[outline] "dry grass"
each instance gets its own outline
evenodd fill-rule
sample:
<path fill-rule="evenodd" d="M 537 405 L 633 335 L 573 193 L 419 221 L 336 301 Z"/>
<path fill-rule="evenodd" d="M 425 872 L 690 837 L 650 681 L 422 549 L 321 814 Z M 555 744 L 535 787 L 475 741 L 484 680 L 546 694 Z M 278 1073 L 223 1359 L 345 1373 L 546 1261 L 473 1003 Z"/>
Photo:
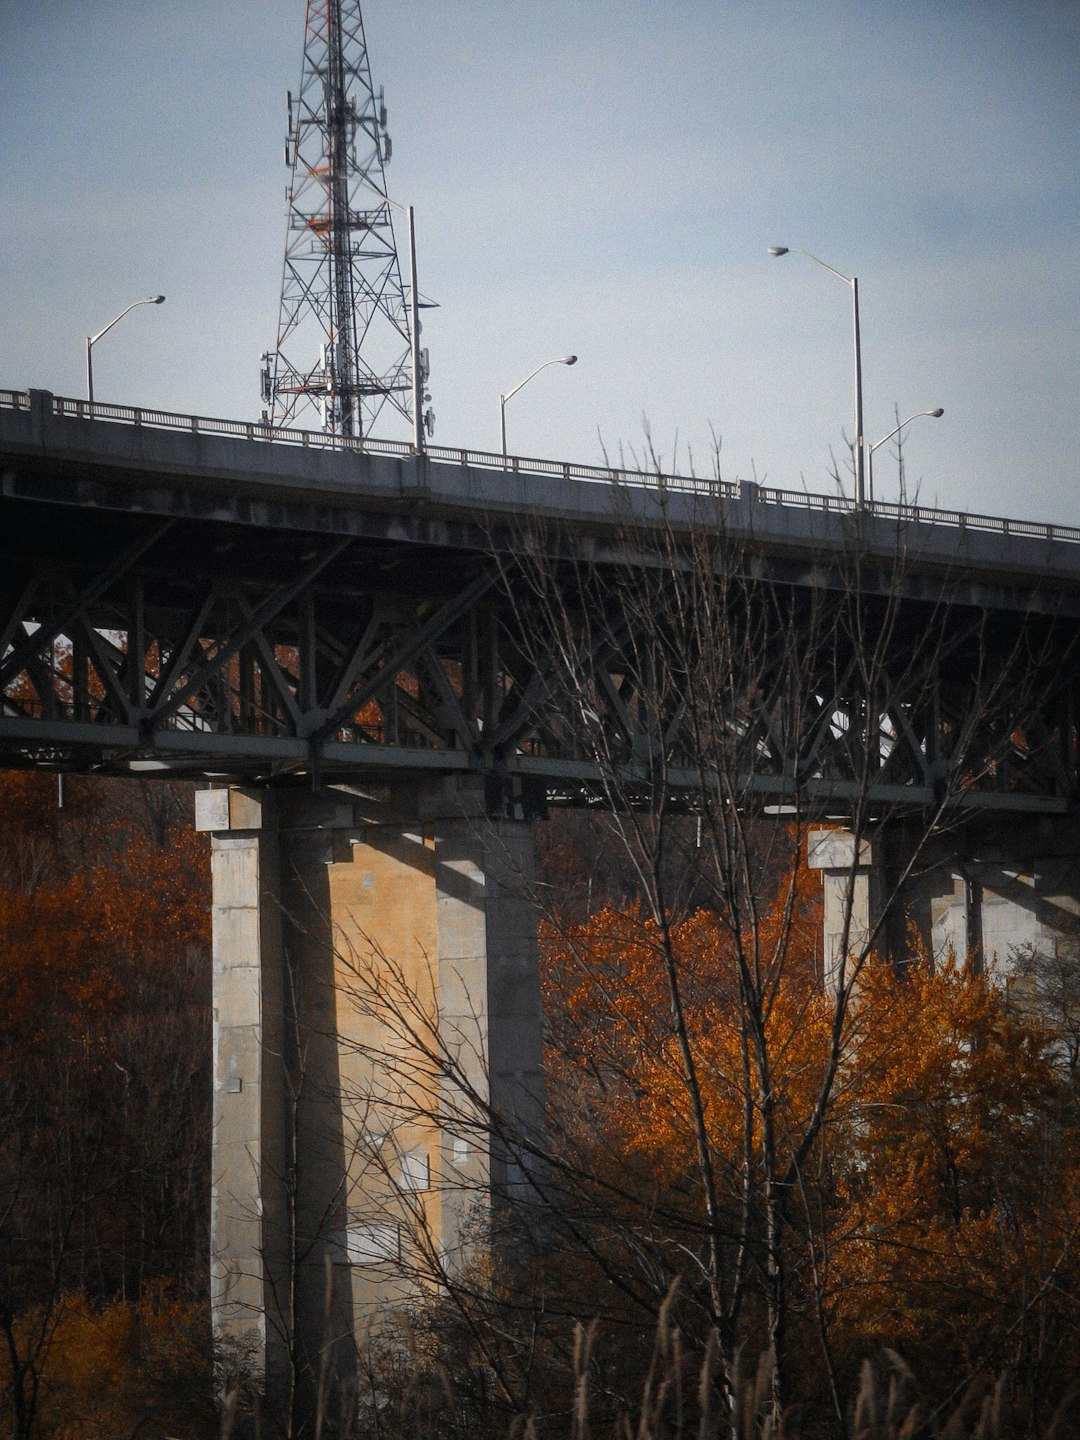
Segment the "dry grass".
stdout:
<path fill-rule="evenodd" d="M 521 1414 L 508 1422 L 504 1414 L 464 1419 L 452 1379 L 444 1370 L 416 1367 L 396 1399 L 336 1427 L 323 1422 L 329 1407 L 321 1404 L 302 1435 L 283 1440 L 827 1440 L 1036 1440 L 1072 1440 L 1080 1434 L 1080 1386 L 1045 1425 L 1035 1425 L 1012 1408 L 1010 1375 L 972 1383 L 947 1406 L 936 1411 L 922 1399 L 914 1373 L 896 1351 L 885 1349 L 877 1360 L 864 1362 L 858 1388 L 842 1421 L 804 1425 L 796 1412 L 778 1419 L 771 1411 L 771 1368 L 767 1354 L 754 1366 L 736 1366 L 733 1397 L 722 1393 L 715 1349 L 709 1346 L 695 1376 L 685 1363 L 678 1330 L 661 1314 L 652 1356 L 635 1408 L 615 1415 L 595 1400 L 592 1365 L 597 1325 L 576 1326 L 573 1391 L 560 1415 Z M 248 1411 L 235 1390 L 224 1399 L 219 1440 L 280 1440 L 282 1433 L 257 1406 Z"/>

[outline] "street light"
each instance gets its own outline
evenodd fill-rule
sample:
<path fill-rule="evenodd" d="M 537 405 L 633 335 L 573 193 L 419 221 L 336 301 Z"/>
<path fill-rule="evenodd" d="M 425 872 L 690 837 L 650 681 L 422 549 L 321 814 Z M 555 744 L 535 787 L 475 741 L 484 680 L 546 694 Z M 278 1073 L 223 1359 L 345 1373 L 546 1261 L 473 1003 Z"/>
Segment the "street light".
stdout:
<path fill-rule="evenodd" d="M 414 450 L 417 455 L 424 453 L 424 414 L 423 410 L 424 378 L 421 365 L 419 310 L 421 306 L 417 284 L 416 272 L 417 268 L 414 211 L 413 205 L 403 205 L 391 199 L 372 186 L 376 193 L 392 208 L 405 213 L 408 236 L 410 294 L 409 317 L 410 359 L 412 382 L 412 396 L 414 444 Z"/>
<path fill-rule="evenodd" d="M 410 361 L 412 375 L 413 441 L 415 454 L 423 454 L 425 447 L 424 385 L 426 377 L 423 372 L 421 361 L 419 308 L 438 308 L 434 301 L 421 302 L 418 291 L 414 207 L 393 200 L 375 185 L 366 180 L 367 188 L 371 190 L 391 208 L 405 215 L 408 235 L 410 300 L 409 307 Z"/>
<path fill-rule="evenodd" d="M 144 304 L 160 305 L 167 298 L 163 295 L 156 295 L 132 302 L 101 330 L 92 336 L 88 336 L 86 340 L 86 364 L 87 396 L 88 402 L 93 403 L 92 347 L 132 309 Z"/>
<path fill-rule="evenodd" d="M 412 375 L 413 444 L 416 455 L 423 454 L 425 447 L 425 421 L 433 425 L 434 418 L 431 412 L 423 413 L 425 378 L 421 361 L 419 309 L 424 308 L 438 308 L 438 303 L 429 300 L 421 301 L 417 285 L 417 271 L 414 207 L 395 200 L 363 175 L 360 182 L 390 208 L 405 215 L 408 235 L 410 300 L 409 305 L 409 325 L 410 363 Z"/>
<path fill-rule="evenodd" d="M 891 439 L 916 418 L 924 416 L 932 418 L 941 418 L 945 412 L 942 406 L 934 409 L 916 413 L 910 416 L 898 425 L 879 441 L 868 447 L 867 453 L 868 461 L 868 483 L 869 497 L 871 504 L 874 498 L 873 481 L 873 455 L 876 450 Z"/>
<path fill-rule="evenodd" d="M 544 362 L 533 371 L 521 382 L 507 393 L 500 395 L 502 457 L 505 463 L 507 457 L 507 449 L 505 411 L 506 403 L 538 374 L 549 366 L 558 364 L 571 366 L 577 363 L 577 355 L 568 356 L 552 359 Z"/>
<path fill-rule="evenodd" d="M 858 277 L 848 277 L 808 251 L 796 249 L 792 252 L 789 247 L 773 246 L 767 251 L 771 256 L 778 257 L 791 253 L 802 254 L 827 270 L 848 285 L 852 291 L 855 376 L 855 495 L 857 505 L 861 506 L 866 502 L 865 484 L 863 423 L 862 374 L 858 284 Z"/>

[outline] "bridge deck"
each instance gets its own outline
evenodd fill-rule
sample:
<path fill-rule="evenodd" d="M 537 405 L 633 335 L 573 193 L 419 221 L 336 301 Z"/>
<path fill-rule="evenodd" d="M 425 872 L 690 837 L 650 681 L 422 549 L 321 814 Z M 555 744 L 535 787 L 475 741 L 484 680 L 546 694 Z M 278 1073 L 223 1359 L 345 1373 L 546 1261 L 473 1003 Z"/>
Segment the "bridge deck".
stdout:
<path fill-rule="evenodd" d="M 587 738 L 556 710 L 542 654 L 505 591 L 506 564 L 547 547 L 556 566 L 641 574 L 673 563 L 672 538 L 712 533 L 756 584 L 850 594 L 854 559 L 864 601 L 904 602 L 911 610 L 900 629 L 914 645 L 927 616 L 986 614 L 1011 646 L 1020 626 L 1058 625 L 1058 647 L 1067 647 L 1080 614 L 1080 529 L 881 504 L 859 510 L 847 500 L 690 477 L 658 476 L 439 448 L 420 456 L 393 442 L 326 442 L 324 436 L 56 398 L 45 392 L 0 391 L 0 691 L 0 763 L 257 778 L 386 774 L 404 770 L 479 770 L 499 785 L 584 793 L 601 775 Z M 864 700 L 841 692 L 822 677 L 814 733 L 777 743 L 775 719 L 764 727 L 752 788 L 765 800 L 785 800 L 798 789 L 838 806 L 860 782 L 827 756 L 821 730 L 843 730 Z M 1071 649 L 1039 754 L 968 787 L 967 804 L 1059 810 L 1073 801 L 1072 744 L 1059 715 L 1062 692 L 1076 689 Z M 895 690 L 874 720 L 884 733 L 876 791 L 883 804 L 932 799 L 931 743 L 913 722 L 919 705 Z M 608 670 L 606 722 L 646 779 L 657 757 L 620 697 L 627 662 L 593 636 L 590 667 Z M 697 784 L 693 753 L 674 745 L 667 776 L 675 786 Z"/>

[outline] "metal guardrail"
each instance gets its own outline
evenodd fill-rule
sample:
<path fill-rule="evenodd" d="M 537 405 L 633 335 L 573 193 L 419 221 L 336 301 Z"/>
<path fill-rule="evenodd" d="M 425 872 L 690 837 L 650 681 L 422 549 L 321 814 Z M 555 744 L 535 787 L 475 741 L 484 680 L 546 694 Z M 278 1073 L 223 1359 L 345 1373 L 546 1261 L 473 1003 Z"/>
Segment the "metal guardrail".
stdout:
<path fill-rule="evenodd" d="M 426 445 L 424 453 L 432 459 L 461 466 L 616 485 L 661 488 L 737 500 L 749 493 L 757 503 L 815 509 L 828 513 L 855 513 L 859 507 L 851 497 L 673 474 L 648 472 L 516 456 L 505 458 L 499 453 Z M 268 424 L 197 416 L 51 395 L 53 415 L 72 419 L 97 420 L 197 434 L 227 437 L 255 443 L 288 444 L 305 448 L 407 457 L 415 454 L 412 442 L 333 436 L 323 432 L 274 427 Z M 1080 527 L 926 507 L 915 504 L 873 501 L 862 508 L 887 519 L 1080 544 Z M 0 389 L 0 410 L 30 411 L 30 392 Z"/>

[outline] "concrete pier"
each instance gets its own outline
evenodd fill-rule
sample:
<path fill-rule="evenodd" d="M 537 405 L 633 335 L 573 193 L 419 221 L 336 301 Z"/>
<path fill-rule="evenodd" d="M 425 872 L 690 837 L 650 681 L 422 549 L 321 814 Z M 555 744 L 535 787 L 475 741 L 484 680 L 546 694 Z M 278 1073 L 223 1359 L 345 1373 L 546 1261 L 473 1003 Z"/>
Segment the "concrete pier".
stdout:
<path fill-rule="evenodd" d="M 834 989 L 841 953 L 858 954 L 887 901 L 891 901 L 877 949 L 897 960 L 909 957 L 915 947 L 933 964 L 950 956 L 983 969 L 1004 985 L 1009 984 L 1019 957 L 1037 955 L 1045 962 L 1076 952 L 1080 939 L 1080 823 L 1073 819 L 1016 816 L 1006 824 L 994 816 L 946 828 L 926 839 L 904 824 L 886 825 L 856 842 L 852 833 L 842 829 L 811 831 L 808 837 L 807 864 L 823 873 L 825 984 Z M 913 854 L 917 857 L 908 877 L 900 882 Z"/>
<path fill-rule="evenodd" d="M 874 846 L 869 837 L 859 839 L 844 829 L 810 830 L 807 843 L 807 866 L 821 872 L 823 888 L 823 986 L 828 993 L 835 993 L 844 975 L 848 956 L 859 956 L 865 948 L 878 907 Z"/>
<path fill-rule="evenodd" d="M 494 1209 L 528 1189 L 521 1141 L 538 1135 L 541 1122 L 541 1018 L 530 832 L 523 818 L 488 815 L 480 782 L 442 781 L 319 791 L 218 789 L 199 793 L 197 824 L 212 835 L 215 987 L 214 1064 L 213 1315 L 218 1342 L 244 1349 L 276 1402 L 308 1407 L 321 1368 L 347 1383 L 354 1338 L 399 1303 L 436 1289 L 484 1250 Z"/>

